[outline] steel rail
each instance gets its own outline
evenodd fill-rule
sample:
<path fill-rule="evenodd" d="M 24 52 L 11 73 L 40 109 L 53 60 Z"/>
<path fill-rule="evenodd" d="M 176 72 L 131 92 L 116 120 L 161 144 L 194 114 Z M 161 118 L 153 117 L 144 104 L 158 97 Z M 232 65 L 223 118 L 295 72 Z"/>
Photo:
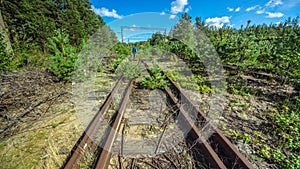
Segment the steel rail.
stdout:
<path fill-rule="evenodd" d="M 188 136 L 192 137 L 196 140 L 199 139 L 198 143 L 197 144 L 201 149 L 203 153 L 205 153 L 207 160 L 209 160 L 209 166 L 213 168 L 220 169 L 226 169 L 226 167 L 218 156 L 206 140 L 201 136 L 201 132 L 200 131 L 193 123 L 187 114 L 188 113 L 184 110 L 183 109 L 181 105 L 172 94 L 170 90 L 171 89 L 165 88 L 167 94 L 170 99 L 171 103 L 171 104 L 176 105 L 176 109 L 179 111 L 178 120 L 182 124 L 188 124 L 190 129 L 191 129 L 188 134 Z"/>
<path fill-rule="evenodd" d="M 111 130 L 108 135 L 104 145 L 102 149 L 102 151 L 99 157 L 95 166 L 96 169 L 103 169 L 108 168 L 110 161 L 110 159 L 112 154 L 111 150 L 117 135 L 119 128 L 120 130 L 120 125 L 124 114 L 125 112 L 126 106 L 128 102 L 129 98 L 129 96 L 133 87 L 133 85 L 134 79 L 132 79 L 127 89 L 126 90 L 125 96 L 123 97 L 121 105 L 119 109 L 118 110 L 117 115 L 112 125 Z"/>
<path fill-rule="evenodd" d="M 168 75 L 163 71 L 163 73 L 171 84 L 173 89 L 174 89 L 177 94 L 177 96 L 179 96 L 186 101 L 185 103 L 189 104 L 193 110 L 197 112 L 199 116 L 197 117 L 200 118 L 201 126 L 204 127 L 204 125 L 208 125 L 214 132 L 210 137 L 209 140 L 212 147 L 217 147 L 219 148 L 218 153 L 222 153 L 222 154 L 230 159 L 234 159 L 233 161 L 227 162 L 225 164 L 227 168 L 246 169 L 253 169 L 253 167 L 250 163 L 233 145 L 221 132 L 217 127 L 210 123 L 206 115 L 197 108 L 191 101 L 182 91 L 175 83 L 174 81 L 170 79 Z M 170 91 L 166 90 L 168 94 L 172 94 Z M 191 124 L 194 131 L 194 129 L 195 125 Z M 198 135 L 198 132 L 194 132 Z M 216 162 L 212 161 L 212 162 L 216 164 Z M 207 154 L 207 155 L 212 156 L 212 155 Z M 203 137 L 198 137 L 201 138 Z"/>
<path fill-rule="evenodd" d="M 182 107 L 178 99 L 174 97 L 171 91 L 168 87 L 164 88 L 171 103 L 171 104 L 176 106 L 176 111 L 179 111 L 177 118 L 178 121 L 181 121 L 180 124 L 188 124 L 190 129 L 191 129 L 188 134 L 188 136 L 193 137 L 193 139 L 198 140 L 197 146 L 201 148 L 202 152 L 204 152 L 206 156 L 207 160 L 209 160 L 209 167 L 215 168 L 218 169 L 226 169 L 226 167 L 210 145 L 209 144 L 201 135 L 201 133 L 199 129 L 193 123 L 187 113 Z M 183 94 L 181 90 L 178 87 L 167 75 L 163 70 L 162 72 L 165 76 L 166 74 L 167 79 L 171 82 L 172 86 L 177 90 L 177 96 L 179 96 L 179 94 Z M 143 62 L 146 68 L 148 69 L 150 67 L 146 64 L 148 63 Z M 192 103 L 188 100 L 187 100 L 190 104 Z M 178 126 L 181 127 L 183 126 Z"/>
<path fill-rule="evenodd" d="M 91 137 L 94 136 L 97 131 L 97 129 L 99 126 L 101 117 L 103 117 L 112 103 L 113 97 L 120 87 L 123 80 L 123 78 L 120 78 L 119 80 L 112 90 L 109 95 L 106 99 L 104 103 L 101 107 L 100 109 L 89 124 L 78 141 L 77 142 L 67 160 L 63 167 L 65 169 L 69 169 L 80 168 L 79 164 L 82 159 L 82 154 L 84 154 L 84 150 L 88 147 L 95 149 L 97 147 L 93 141 Z"/>

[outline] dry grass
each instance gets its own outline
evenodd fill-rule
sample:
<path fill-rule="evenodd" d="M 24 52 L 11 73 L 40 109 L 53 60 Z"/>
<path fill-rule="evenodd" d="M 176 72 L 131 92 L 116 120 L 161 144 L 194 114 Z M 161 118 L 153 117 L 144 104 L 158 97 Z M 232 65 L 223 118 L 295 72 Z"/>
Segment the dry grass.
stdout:
<path fill-rule="evenodd" d="M 0 130 L 4 128 L 6 124 L 10 124 L 12 120 L 26 109 L 46 96 L 67 91 L 68 93 L 57 98 L 46 102 L 36 107 L 25 116 L 21 118 L 7 130 L 6 135 L 1 135 L 0 150 L 0 169 L 26 169 L 30 168 L 37 169 L 53 169 L 60 168 L 64 163 L 68 155 L 84 130 L 84 126 L 80 120 L 79 115 L 75 110 L 75 103 L 72 102 L 71 95 L 72 88 L 70 83 L 59 83 L 52 81 L 50 77 L 46 74 L 40 73 L 37 75 L 33 73 L 33 78 L 29 73 L 12 75 L 2 78 L 3 85 L 0 91 L 8 96 L 0 99 L 0 106 L 3 105 L 7 107 L 3 113 L 7 116 L 1 116 L 1 119 L 7 123 L 3 124 L 2 122 Z M 96 83 L 93 87 L 99 90 L 104 86 L 108 92 L 113 83 L 110 76 L 102 74 L 99 77 L 100 82 Z M 14 84 L 18 84 L 18 92 L 13 91 Z M 24 81 L 29 83 L 23 84 Z M 99 104 L 104 101 L 100 100 Z"/>
<path fill-rule="evenodd" d="M 54 115 L 43 119 L 36 122 L 33 128 L 31 129 L 10 137 L 2 142 L 1 141 L 0 148 L 1 157 L 0 157 L 2 168 L 47 168 L 59 168 L 64 162 L 68 154 L 79 137 L 83 129 L 80 125 L 80 123 L 77 119 L 76 113 L 73 110 L 65 112 L 56 112 L 55 109 L 48 113 Z M 62 107 L 66 106 L 65 108 L 69 107 L 69 105 L 61 104 L 54 106 L 59 109 Z"/>

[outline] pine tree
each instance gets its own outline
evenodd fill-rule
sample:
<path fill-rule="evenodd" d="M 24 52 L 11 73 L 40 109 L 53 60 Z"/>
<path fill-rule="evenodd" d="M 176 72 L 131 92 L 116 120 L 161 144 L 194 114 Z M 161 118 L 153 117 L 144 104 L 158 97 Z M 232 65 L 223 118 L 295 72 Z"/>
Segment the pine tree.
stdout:
<path fill-rule="evenodd" d="M 192 47 L 192 49 L 195 45 L 195 43 L 194 28 L 191 19 L 191 15 L 190 17 L 187 13 L 183 13 L 179 21 L 179 23 L 174 26 L 174 38 L 180 40 L 190 47 Z"/>
<path fill-rule="evenodd" d="M 99 27 L 105 25 L 101 17 L 96 15 L 91 9 L 91 3 L 87 0 L 53 0 L 49 1 L 35 0 L 11 0 L 11 1 L 2 1 L 0 8 L 3 13 L 4 22 L 8 27 L 8 33 L 12 42 L 16 48 L 26 48 L 30 49 L 35 48 L 44 51 L 46 54 L 47 39 L 55 34 L 55 31 L 61 29 L 68 34 L 72 45 L 80 46 L 82 40 L 86 39 L 91 35 L 96 32 Z"/>

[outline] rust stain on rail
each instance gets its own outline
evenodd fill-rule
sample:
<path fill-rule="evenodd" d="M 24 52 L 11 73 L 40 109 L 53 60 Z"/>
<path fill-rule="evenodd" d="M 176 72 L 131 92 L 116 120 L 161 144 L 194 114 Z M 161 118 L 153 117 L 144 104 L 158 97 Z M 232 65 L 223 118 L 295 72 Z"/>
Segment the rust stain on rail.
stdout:
<path fill-rule="evenodd" d="M 106 99 L 104 103 L 100 109 L 94 117 L 81 137 L 77 143 L 74 147 L 67 161 L 63 167 L 65 169 L 69 169 L 80 168 L 79 164 L 83 158 L 84 150 L 88 148 L 96 150 L 97 145 L 94 144 L 92 138 L 91 140 L 91 136 L 95 135 L 95 134 L 97 130 L 96 130 L 99 126 L 100 120 L 105 114 L 110 105 L 111 105 L 113 96 L 117 92 L 121 85 L 123 78 L 121 78 L 115 86 L 112 91 Z"/>
<path fill-rule="evenodd" d="M 120 127 L 121 122 L 129 99 L 129 96 L 131 92 L 133 86 L 134 78 L 130 83 L 126 91 L 126 93 L 122 100 L 122 102 L 120 108 L 119 108 L 117 116 L 113 123 L 111 130 L 108 136 L 106 141 L 99 158 L 95 167 L 97 169 L 103 169 L 108 167 L 110 162 L 111 154 L 111 149 L 112 147 L 117 134 Z"/>
<path fill-rule="evenodd" d="M 237 150 L 227 138 L 223 135 L 219 129 L 211 124 L 205 114 L 198 109 L 190 100 L 180 89 L 175 83 L 174 81 L 169 78 L 167 74 L 163 71 L 164 75 L 167 77 L 170 82 L 172 86 L 180 96 L 184 99 L 191 105 L 193 109 L 197 111 L 197 112 L 200 116 L 202 122 L 202 126 L 206 123 L 208 124 L 210 128 L 214 130 L 214 132 L 210 139 L 212 146 L 217 146 L 217 145 L 223 149 L 222 153 L 228 157 L 232 157 L 229 159 L 234 159 L 236 160 L 229 162 L 231 163 L 226 163 L 227 168 L 246 169 L 253 169 L 253 167 L 247 159 Z M 217 161 L 212 161 L 213 163 L 217 164 L 218 159 Z M 193 129 L 194 129 L 195 125 L 191 124 Z M 207 154 L 207 155 L 211 156 L 215 156 L 213 155 Z M 198 138 L 202 138 L 201 136 Z M 197 132 L 196 133 L 198 136 Z"/>

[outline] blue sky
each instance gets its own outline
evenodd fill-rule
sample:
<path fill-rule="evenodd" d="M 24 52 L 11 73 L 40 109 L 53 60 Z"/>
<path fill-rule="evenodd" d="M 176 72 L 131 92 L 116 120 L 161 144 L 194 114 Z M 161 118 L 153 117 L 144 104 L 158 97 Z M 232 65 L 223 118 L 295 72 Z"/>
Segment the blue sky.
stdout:
<path fill-rule="evenodd" d="M 248 20 L 251 20 L 251 24 L 276 23 L 283 21 L 289 17 L 293 18 L 300 15 L 300 0 L 216 0 L 212 1 L 190 0 L 90 0 L 92 7 L 96 14 L 100 15 L 116 32 L 120 32 L 120 26 L 127 26 L 162 27 L 167 28 L 167 31 L 175 24 L 182 13 L 186 12 L 192 17 L 193 23 L 197 16 L 202 18 L 207 25 L 214 25 L 218 27 L 225 25 L 228 25 L 239 29 L 241 25 L 246 25 Z M 123 34 L 129 34 L 130 30 L 125 30 Z M 134 29 L 130 31 L 133 33 Z"/>

